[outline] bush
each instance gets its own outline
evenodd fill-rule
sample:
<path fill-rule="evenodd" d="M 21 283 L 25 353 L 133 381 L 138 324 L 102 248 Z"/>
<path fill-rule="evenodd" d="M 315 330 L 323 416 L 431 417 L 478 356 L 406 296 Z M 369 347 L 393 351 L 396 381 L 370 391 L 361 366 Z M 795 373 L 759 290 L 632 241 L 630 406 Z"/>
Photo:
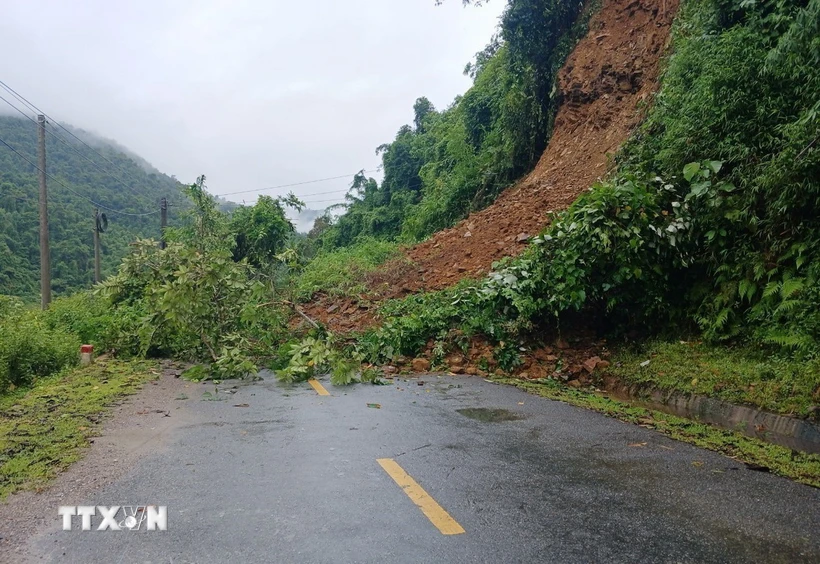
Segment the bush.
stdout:
<path fill-rule="evenodd" d="M 8 391 L 20 386 L 31 384 L 36 378 L 43 377 L 78 363 L 80 339 L 66 330 L 49 328 L 42 313 L 38 311 L 24 309 L 18 305 L 10 305 L 7 299 L 0 303 L 0 372 L 0 393 Z"/>
<path fill-rule="evenodd" d="M 59 329 L 73 333 L 85 344 L 93 344 L 98 351 L 110 350 L 114 337 L 112 330 L 113 316 L 111 308 L 105 300 L 89 291 L 84 291 L 70 296 L 57 298 L 50 304 L 49 308 L 44 314 L 44 319 L 47 326 L 53 330 Z"/>
<path fill-rule="evenodd" d="M 314 258 L 305 268 L 296 281 L 296 296 L 301 301 L 308 301 L 317 293 L 322 292 L 332 295 L 350 295 L 364 289 L 362 284 L 364 275 L 398 254 L 398 246 L 394 243 L 369 238 L 365 238 L 353 246 L 323 253 Z"/>

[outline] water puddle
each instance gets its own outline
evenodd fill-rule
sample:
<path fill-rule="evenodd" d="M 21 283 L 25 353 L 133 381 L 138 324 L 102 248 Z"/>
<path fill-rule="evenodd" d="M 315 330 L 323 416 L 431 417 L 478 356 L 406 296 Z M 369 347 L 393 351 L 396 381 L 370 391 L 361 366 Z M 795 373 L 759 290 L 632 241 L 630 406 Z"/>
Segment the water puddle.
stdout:
<path fill-rule="evenodd" d="M 497 408 L 466 408 L 455 410 L 459 413 L 467 417 L 483 422 L 498 422 L 519 420 L 524 418 L 523 416 L 505 409 Z"/>

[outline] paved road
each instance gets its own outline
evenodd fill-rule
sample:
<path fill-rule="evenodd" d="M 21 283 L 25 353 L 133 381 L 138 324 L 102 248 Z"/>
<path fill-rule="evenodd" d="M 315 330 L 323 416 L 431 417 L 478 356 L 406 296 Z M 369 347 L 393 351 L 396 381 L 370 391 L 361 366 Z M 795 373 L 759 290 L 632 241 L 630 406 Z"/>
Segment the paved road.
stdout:
<path fill-rule="evenodd" d="M 820 491 L 747 468 L 725 457 L 664 438 L 658 433 L 480 379 L 426 376 L 424 386 L 398 380 L 396 385 L 329 388 L 331 396 L 321 396 L 306 384 L 288 389 L 270 379 L 240 387 L 228 401 L 187 400 L 197 422 L 178 428 L 164 451 L 143 458 L 130 472 L 89 499 L 64 502 L 93 505 L 155 504 L 168 506 L 168 531 L 98 532 L 62 531 L 55 511 L 54 525 L 31 542 L 35 560 L 67 562 L 420 562 L 820 562 Z M 448 525 L 463 528 L 464 534 L 443 534 Z M 393 471 L 405 491 L 377 460 Z M 433 517 L 428 518 L 411 496 Z"/>

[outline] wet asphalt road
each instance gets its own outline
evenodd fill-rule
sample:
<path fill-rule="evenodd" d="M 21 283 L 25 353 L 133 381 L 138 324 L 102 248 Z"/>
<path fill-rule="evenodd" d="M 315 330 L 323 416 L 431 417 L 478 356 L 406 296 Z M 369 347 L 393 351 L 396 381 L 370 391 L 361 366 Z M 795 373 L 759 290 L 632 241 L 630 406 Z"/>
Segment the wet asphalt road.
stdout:
<path fill-rule="evenodd" d="M 424 377 L 424 386 L 398 379 L 395 385 L 334 388 L 325 383 L 331 395 L 323 397 L 306 384 L 286 388 L 269 379 L 240 387 L 227 401 L 201 401 L 193 395 L 186 403 L 197 421 L 179 428 L 164 451 L 144 458 L 124 477 L 85 500 L 65 500 L 66 504 L 110 505 L 151 504 L 168 505 L 168 532 L 62 532 L 56 510 L 53 526 L 31 542 L 36 561 L 75 562 L 419 562 L 820 562 L 820 490 L 745 468 L 731 459 L 668 439 L 652 431 L 476 378 Z M 466 531 L 462 534 L 444 536 L 376 461 L 392 458 Z M 471 408 L 507 409 L 521 419 L 495 422 L 472 419 L 456 410 Z"/>

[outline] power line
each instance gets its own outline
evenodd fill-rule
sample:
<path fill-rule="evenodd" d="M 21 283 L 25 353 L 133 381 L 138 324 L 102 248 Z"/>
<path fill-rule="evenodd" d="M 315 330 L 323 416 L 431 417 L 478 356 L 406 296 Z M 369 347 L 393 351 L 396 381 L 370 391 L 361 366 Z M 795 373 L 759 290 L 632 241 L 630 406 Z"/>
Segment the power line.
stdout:
<path fill-rule="evenodd" d="M 52 129 L 52 135 L 59 141 L 74 151 L 75 153 L 89 162 L 100 171 L 106 174 L 111 174 L 111 172 L 105 170 L 100 165 L 84 154 L 79 149 L 56 132 Z M 24 117 L 39 127 L 39 123 L 30 116 L 10 102 L 0 94 L 0 99 L 19 113 Z M 123 179 L 112 174 L 113 177 L 127 187 L 129 183 L 124 181 Z M 143 192 L 143 195 L 151 196 Z"/>
<path fill-rule="evenodd" d="M 127 176 L 134 180 L 130 173 L 121 166 L 112 161 L 76 135 L 50 116 L 44 112 L 4 82 L 0 79 L 0 86 L 10 93 L 19 101 L 35 112 L 43 115 L 51 122 L 111 165 L 118 169 Z M 81 154 L 93 164 L 97 165 L 94 161 Z M 55 135 L 59 139 L 63 140 L 59 135 Z M 128 185 L 124 181 L 123 184 Z"/>
<path fill-rule="evenodd" d="M 143 213 L 134 213 L 126 212 L 114 209 L 99 203 L 75 191 L 59 179 L 46 171 L 44 171 L 38 166 L 10 145 L 0 137 L 0 142 L 22 159 L 35 168 L 38 172 L 42 172 L 49 178 L 63 187 L 76 196 L 89 202 L 98 207 L 106 210 L 112 213 L 128 216 L 148 216 L 159 212 L 159 210 Z"/>
<path fill-rule="evenodd" d="M 241 194 L 286 188 L 297 186 L 347 178 L 354 176 L 360 173 L 366 173 L 375 172 L 380 169 L 358 171 L 354 173 L 325 178 L 306 181 L 263 188 L 247 190 L 214 195 L 218 197 L 223 197 Z M 322 193 L 308 194 L 308 196 L 315 195 L 319 195 L 340 192 L 343 190 L 334 191 Z"/>

